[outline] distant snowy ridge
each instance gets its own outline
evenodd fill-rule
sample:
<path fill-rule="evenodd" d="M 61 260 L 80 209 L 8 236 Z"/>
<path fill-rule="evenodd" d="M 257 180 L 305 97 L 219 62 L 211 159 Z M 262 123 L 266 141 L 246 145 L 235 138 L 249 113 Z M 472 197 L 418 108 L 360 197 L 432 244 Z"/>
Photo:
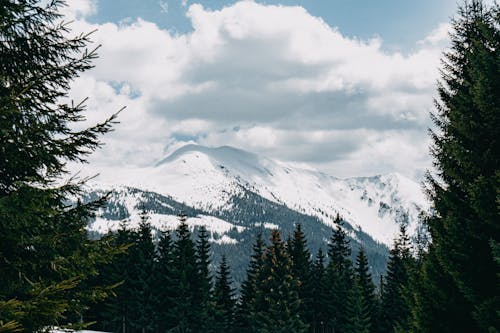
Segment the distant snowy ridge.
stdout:
<path fill-rule="evenodd" d="M 160 194 L 205 212 L 232 211 L 235 197 L 242 196 L 247 191 L 253 192 L 266 199 L 306 215 L 318 217 L 325 225 L 331 226 L 334 217 L 338 212 L 353 228 L 363 231 L 376 240 L 390 246 L 399 228 L 399 223 L 407 223 L 411 232 L 415 230 L 419 213 L 429 208 L 419 184 L 399 174 L 392 174 L 367 177 L 340 179 L 312 169 L 300 168 L 290 163 L 281 162 L 228 146 L 211 148 L 195 145 L 186 145 L 162 160 L 154 167 L 124 170 L 103 170 L 98 182 L 88 184 L 92 188 L 122 190 L 122 202 L 134 215 L 138 213 L 134 205 L 141 199 L 130 194 L 123 185 Z M 211 230 L 219 235 L 226 233 L 228 229 L 237 228 L 237 224 L 202 214 L 190 219 L 193 225 L 206 224 Z M 176 214 L 157 216 L 153 214 L 150 219 L 158 228 L 171 229 L 177 225 Z M 92 229 L 103 231 L 108 227 L 116 228 L 118 222 L 100 218 L 95 221 Z M 237 241 L 227 236 L 224 240 L 231 243 Z"/>

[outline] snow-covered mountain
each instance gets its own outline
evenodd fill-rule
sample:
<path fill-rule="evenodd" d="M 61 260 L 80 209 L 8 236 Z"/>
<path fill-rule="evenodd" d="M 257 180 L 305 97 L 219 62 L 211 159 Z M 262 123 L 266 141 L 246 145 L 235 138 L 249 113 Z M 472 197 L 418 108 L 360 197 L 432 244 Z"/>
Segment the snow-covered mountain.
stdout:
<path fill-rule="evenodd" d="M 88 184 L 93 188 L 104 190 L 115 190 L 113 200 L 129 213 L 121 217 L 134 216 L 138 214 L 138 202 L 144 199 L 144 193 L 154 193 L 191 209 L 199 210 L 200 214 L 190 219 L 193 225 L 206 225 L 220 236 L 219 241 L 233 243 L 238 242 L 225 234 L 234 228 L 249 228 L 248 223 L 220 219 L 221 212 L 229 212 L 241 204 L 241 200 L 235 200 L 251 193 L 270 202 L 307 216 L 315 217 L 326 226 L 331 226 L 333 218 L 338 212 L 352 227 L 352 232 L 359 231 L 367 234 L 377 241 L 390 246 L 399 228 L 399 223 L 408 223 L 410 232 L 416 228 L 418 215 L 421 210 L 426 210 L 428 206 L 419 184 L 397 173 L 367 177 L 340 179 L 313 169 L 309 169 L 259 156 L 252 153 L 231 147 L 209 148 L 197 145 L 186 145 L 159 162 L 154 167 L 116 171 L 112 170 L 103 170 L 99 183 Z M 151 217 L 154 225 L 160 228 L 176 228 L 178 211 L 172 210 L 171 214 L 153 213 Z M 101 217 L 90 227 L 94 230 L 99 231 L 117 228 L 118 220 Z M 258 221 L 269 227 L 275 226 L 276 222 Z"/>

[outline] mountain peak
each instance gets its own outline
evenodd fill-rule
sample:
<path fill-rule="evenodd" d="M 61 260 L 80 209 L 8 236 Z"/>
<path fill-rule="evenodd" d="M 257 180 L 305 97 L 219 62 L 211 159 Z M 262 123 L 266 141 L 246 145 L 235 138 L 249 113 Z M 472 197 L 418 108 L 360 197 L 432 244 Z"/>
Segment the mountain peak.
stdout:
<path fill-rule="evenodd" d="M 201 153 L 210 157 L 217 160 L 240 160 L 250 162 L 254 162 L 258 160 L 258 158 L 256 154 L 237 148 L 230 146 L 225 145 L 217 147 L 210 147 L 194 144 L 188 144 L 181 147 L 176 150 L 159 162 L 158 161 L 157 166 L 167 163 L 171 162 L 187 154 L 194 153 Z"/>

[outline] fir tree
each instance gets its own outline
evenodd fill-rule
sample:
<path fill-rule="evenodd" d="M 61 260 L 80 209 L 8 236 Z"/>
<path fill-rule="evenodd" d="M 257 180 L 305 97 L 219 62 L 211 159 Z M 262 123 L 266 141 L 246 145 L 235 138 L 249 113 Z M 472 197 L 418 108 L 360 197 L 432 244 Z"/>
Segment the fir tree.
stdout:
<path fill-rule="evenodd" d="M 258 274 L 262 268 L 263 264 L 263 255 L 265 246 L 262 234 L 260 231 L 253 246 L 253 251 L 247 271 L 247 279 L 242 283 L 240 301 L 237 308 L 236 315 L 236 326 L 238 331 L 248 333 L 255 332 L 255 325 L 254 314 L 265 310 L 265 305 L 257 302 L 256 295 L 257 290 L 260 289 L 260 281 L 258 278 Z"/>
<path fill-rule="evenodd" d="M 375 291 L 375 286 L 373 282 L 372 277 L 369 271 L 368 259 L 363 248 L 361 248 L 358 253 L 356 260 L 355 274 L 355 278 L 357 282 L 357 287 L 361 293 L 362 301 L 368 312 L 369 320 L 371 329 L 369 331 L 373 331 L 377 324 L 376 322 L 377 314 L 377 301 Z"/>
<path fill-rule="evenodd" d="M 97 322 L 91 327 L 102 331 L 125 332 L 129 332 L 131 325 L 131 305 L 132 299 L 130 289 L 128 284 L 130 271 L 132 264 L 129 254 L 130 248 L 134 246 L 133 239 L 131 231 L 127 229 L 123 222 L 113 238 L 111 245 L 117 248 L 125 248 L 128 252 L 121 253 L 113 258 L 112 262 L 101 266 L 99 272 L 98 282 L 106 284 L 117 284 L 111 296 L 103 301 L 91 307 L 89 311 L 85 314 L 85 319 Z"/>
<path fill-rule="evenodd" d="M 499 64 L 500 41 L 499 27 L 500 11 L 497 2 L 487 9 L 480 0 L 466 1 L 459 10 L 458 17 L 452 21 L 451 50 L 444 55 L 442 77 L 438 87 L 439 98 L 436 102 L 437 111 L 432 118 L 438 130 L 432 133 L 433 146 L 431 150 L 437 172 L 435 177 L 427 175 L 428 193 L 432 201 L 434 214 L 427 222 L 432 242 L 422 268 L 424 277 L 430 272 L 437 272 L 440 276 L 427 276 L 426 283 L 416 297 L 432 303 L 415 308 L 414 312 L 427 311 L 417 314 L 417 318 L 434 318 L 433 314 L 426 312 L 442 306 L 427 297 L 432 292 L 440 289 L 443 310 L 450 299 L 467 306 L 448 308 L 443 320 L 455 318 L 469 322 L 463 326 L 475 332 L 488 332 L 500 329 L 500 318 L 497 311 L 500 307 L 500 293 L 496 265 L 490 244 L 491 240 L 498 242 L 500 238 L 500 229 L 498 209 L 499 165 L 500 161 L 498 151 L 500 136 L 498 125 L 500 121 L 500 68 Z M 431 327 L 442 325 L 436 322 L 424 326 Z M 451 284 L 437 285 L 444 282 Z M 447 322 L 451 326 L 455 322 Z"/>
<path fill-rule="evenodd" d="M 89 128 L 76 130 L 83 117 L 84 103 L 65 102 L 71 82 L 81 73 L 91 68 L 91 62 L 96 56 L 95 51 L 88 51 L 89 35 L 84 34 L 71 38 L 68 24 L 63 23 L 59 10 L 64 1 L 41 2 L 33 0 L 20 1 L 3 1 L 0 6 L 0 128 L 0 330 L 14 328 L 32 332 L 54 325 L 74 324 L 91 302 L 102 298 L 107 294 L 106 289 L 95 286 L 90 290 L 81 283 L 98 274 L 97 266 L 109 261 L 113 250 L 104 241 L 88 240 L 85 228 L 94 211 L 103 201 L 85 204 L 68 205 L 67 197 L 80 197 L 80 184 L 73 179 L 60 186 L 60 181 L 67 175 L 67 162 L 81 162 L 100 145 L 99 136 L 110 131 L 114 116 L 100 124 Z"/>
<path fill-rule="evenodd" d="M 174 244 L 173 255 L 173 284 L 177 287 L 173 296 L 174 307 L 170 310 L 174 319 L 171 324 L 172 326 L 171 330 L 175 332 L 199 332 L 201 324 L 199 315 L 202 311 L 201 302 L 197 297 L 199 294 L 200 278 L 196 255 L 195 245 L 191 238 L 191 233 L 186 222 L 186 215 L 180 215 L 180 224 L 176 231 L 176 240 Z"/>
<path fill-rule="evenodd" d="M 364 296 L 358 277 L 355 277 L 353 286 L 350 291 L 349 296 L 347 300 L 347 321 L 345 327 L 345 333 L 369 333 L 371 326 L 371 318 L 370 309 L 369 305 Z"/>
<path fill-rule="evenodd" d="M 197 243 L 196 244 L 196 256 L 199 281 L 196 292 L 196 297 L 202 310 L 198 313 L 200 325 L 204 325 L 209 323 L 209 305 L 212 280 L 209 270 L 210 260 L 210 252 L 209 235 L 205 226 L 201 226 L 199 230 Z"/>
<path fill-rule="evenodd" d="M 296 291 L 298 283 L 293 276 L 291 270 L 291 261 L 285 248 L 285 244 L 281 240 L 279 232 L 274 230 L 271 237 L 271 243 L 264 252 L 262 269 L 258 272 L 258 279 L 262 282 L 256 292 L 256 301 L 263 304 L 265 310 L 255 313 L 255 317 L 257 328 L 254 332 L 264 333 L 307 332 L 307 326 L 302 320 L 299 313 L 300 301 Z"/>
<path fill-rule="evenodd" d="M 156 303 L 154 285 L 154 264 L 155 250 L 152 235 L 152 230 L 148 220 L 147 212 L 143 209 L 140 215 L 140 220 L 138 232 L 131 233 L 134 237 L 134 246 L 130 251 L 130 258 L 132 266 L 130 269 L 129 278 L 127 283 L 131 297 L 131 309 L 130 313 L 131 321 L 131 328 L 138 332 L 151 332 L 154 328 L 154 304 Z"/>
<path fill-rule="evenodd" d="M 316 256 L 311 272 L 311 292 L 312 300 L 310 313 L 312 314 L 309 324 L 310 324 L 310 332 L 315 333 L 321 333 L 326 332 L 326 324 L 328 320 L 326 306 L 328 304 L 327 293 L 327 288 L 325 282 L 326 275 L 325 272 L 325 256 L 322 249 L 320 248 Z"/>
<path fill-rule="evenodd" d="M 158 247 L 156 255 L 155 280 L 156 299 L 155 308 L 155 326 L 157 331 L 162 332 L 166 331 L 171 328 L 170 323 L 174 322 L 175 319 L 171 310 L 175 305 L 173 296 L 177 287 L 174 283 L 173 268 L 174 270 L 174 263 L 173 242 L 169 231 L 162 232 L 158 243 Z"/>
<path fill-rule="evenodd" d="M 351 252 L 346 232 L 343 229 L 343 221 L 338 214 L 335 220 L 336 228 L 333 233 L 328 248 L 329 262 L 327 267 L 325 279 L 327 290 L 327 294 L 328 301 L 326 305 L 329 321 L 326 326 L 338 333 L 344 333 L 348 319 L 347 306 L 347 301 L 353 282 L 353 276 L 352 263 L 350 258 Z"/>
<path fill-rule="evenodd" d="M 292 238 L 290 238 L 290 243 L 288 247 L 288 250 L 292 264 L 291 267 L 293 276 L 298 282 L 298 287 L 297 291 L 300 301 L 300 315 L 303 320 L 307 322 L 312 321 L 312 317 L 311 306 L 312 302 L 311 287 L 311 268 L 310 253 L 307 247 L 307 242 L 300 224 L 297 224 Z"/>
<path fill-rule="evenodd" d="M 232 282 L 230 274 L 230 270 L 225 255 L 223 255 L 219 268 L 217 272 L 213 291 L 214 313 L 214 319 L 212 331 L 229 333 L 233 331 L 234 323 L 234 310 L 235 308 L 234 291 L 231 286 Z"/>
<path fill-rule="evenodd" d="M 405 226 L 401 226 L 399 235 L 395 242 L 393 247 L 390 251 L 386 277 L 384 278 L 383 291 L 381 299 L 381 312 L 380 327 L 383 332 L 393 332 L 397 329 L 402 329 L 407 326 L 409 315 L 409 308 L 404 296 L 403 291 L 408 286 L 409 276 L 409 271 L 411 270 L 412 260 L 410 249 L 410 242 Z"/>

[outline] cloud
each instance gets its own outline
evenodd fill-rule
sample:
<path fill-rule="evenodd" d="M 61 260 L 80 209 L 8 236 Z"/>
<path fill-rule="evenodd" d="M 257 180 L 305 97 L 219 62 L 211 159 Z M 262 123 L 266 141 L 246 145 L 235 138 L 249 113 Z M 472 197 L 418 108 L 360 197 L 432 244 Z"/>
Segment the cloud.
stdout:
<path fill-rule="evenodd" d="M 121 123 L 107 140 L 107 147 L 93 158 L 96 163 L 148 165 L 160 159 L 166 153 L 186 141 L 210 145 L 234 145 L 281 159 L 310 163 L 337 176 L 348 176 L 394 171 L 413 176 L 429 165 L 427 154 L 427 131 L 440 58 L 448 26 L 442 25 L 417 44 L 417 50 L 408 54 L 384 51 L 381 38 L 366 40 L 345 37 L 338 30 L 299 7 L 263 5 L 250 1 L 242 1 L 215 11 L 209 10 L 198 4 L 191 4 L 186 12 L 193 25 L 193 32 L 181 34 L 161 29 L 153 23 L 140 19 L 127 23 L 90 24 L 81 17 L 75 24 L 75 31 L 99 30 L 94 37 L 96 43 L 102 44 L 95 69 L 75 81 L 74 96 L 90 96 L 89 119 L 95 119 L 123 105 L 129 106 L 121 116 Z"/>
<path fill-rule="evenodd" d="M 158 0 L 158 3 L 160 7 L 162 13 L 167 14 L 168 12 L 169 7 L 168 2 L 164 0 L 160 0 L 159 2 Z"/>
<path fill-rule="evenodd" d="M 97 12 L 97 0 L 73 0 L 66 2 L 66 6 L 62 7 L 62 13 L 69 19 L 74 19 L 89 16 Z"/>

